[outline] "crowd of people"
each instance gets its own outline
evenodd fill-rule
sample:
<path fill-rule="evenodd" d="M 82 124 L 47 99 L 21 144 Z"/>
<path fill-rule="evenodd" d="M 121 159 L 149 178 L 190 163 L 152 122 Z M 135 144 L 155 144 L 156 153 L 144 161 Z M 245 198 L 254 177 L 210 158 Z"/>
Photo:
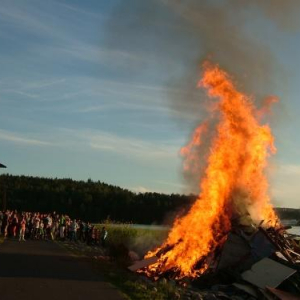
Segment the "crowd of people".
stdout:
<path fill-rule="evenodd" d="M 89 244 L 105 246 L 108 233 L 104 226 L 101 230 L 97 227 L 89 222 L 85 222 L 81 220 L 71 219 L 68 215 L 60 214 L 55 212 L 51 213 L 29 212 L 22 212 L 8 210 L 4 211 L 0 211 L 0 235 L 2 234 L 6 238 L 10 237 L 18 239 L 20 242 L 25 241 L 28 239 L 37 240 L 67 240 L 75 242 L 83 242 Z"/>

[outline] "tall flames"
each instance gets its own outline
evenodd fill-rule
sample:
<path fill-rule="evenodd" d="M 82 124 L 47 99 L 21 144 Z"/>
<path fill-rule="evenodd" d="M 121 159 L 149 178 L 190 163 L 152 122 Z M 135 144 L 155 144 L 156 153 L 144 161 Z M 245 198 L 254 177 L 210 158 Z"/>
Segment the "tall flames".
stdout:
<path fill-rule="evenodd" d="M 149 266 L 147 272 L 151 274 L 160 274 L 170 271 L 177 273 L 177 278 L 187 277 L 196 277 L 202 274 L 207 270 L 211 256 L 226 240 L 227 235 L 232 225 L 232 219 L 238 216 L 248 215 L 255 224 L 265 219 L 265 224 L 275 226 L 277 218 L 270 203 L 270 199 L 268 195 L 268 183 L 264 173 L 267 163 L 267 157 L 276 151 L 274 144 L 274 138 L 268 125 L 260 125 L 261 118 L 266 109 L 256 110 L 251 98 L 238 91 L 227 73 L 217 65 L 207 62 L 203 66 L 203 76 L 198 86 L 207 90 L 208 97 L 213 100 L 212 117 L 217 123 L 211 142 L 204 175 L 199 185 L 201 193 L 187 215 L 175 221 L 166 241 L 156 250 L 148 253 L 147 257 L 155 255 L 159 256 L 158 262 Z M 191 168 L 201 160 L 197 155 L 197 150 L 206 138 L 210 121 L 206 121 L 195 129 L 192 139 L 185 147 L 181 149 L 181 153 L 185 158 L 184 168 Z"/>

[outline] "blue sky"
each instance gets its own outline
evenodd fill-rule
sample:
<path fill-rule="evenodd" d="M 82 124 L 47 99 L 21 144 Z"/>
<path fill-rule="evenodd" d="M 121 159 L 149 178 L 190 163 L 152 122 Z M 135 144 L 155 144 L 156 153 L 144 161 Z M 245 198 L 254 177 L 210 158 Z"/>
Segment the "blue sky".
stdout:
<path fill-rule="evenodd" d="M 191 132 L 203 114 L 196 101 L 201 93 L 195 89 L 188 90 L 186 86 L 195 87 L 198 78 L 189 74 L 201 74 L 196 61 L 200 63 L 203 46 L 195 37 L 195 33 L 162 1 L 129 1 L 127 6 L 124 1 L 69 1 L 1 0 L 0 12 L 0 138 L 1 162 L 8 166 L 7 170 L 10 174 L 66 178 L 99 180 L 136 191 L 153 191 L 169 193 L 188 192 L 182 174 L 179 150 L 187 141 Z M 300 40 L 299 30 L 282 31 L 252 11 L 245 21 L 245 32 L 256 37 L 257 41 L 270 49 L 280 67 L 272 76 L 276 84 L 268 89 L 281 98 L 281 105 L 276 108 L 272 122 L 278 153 L 271 163 L 271 193 L 275 204 L 281 206 L 300 207 L 299 196 L 300 163 L 299 118 Z M 251 22 L 254 15 L 256 22 Z M 140 8 L 143 14 L 139 15 Z"/>

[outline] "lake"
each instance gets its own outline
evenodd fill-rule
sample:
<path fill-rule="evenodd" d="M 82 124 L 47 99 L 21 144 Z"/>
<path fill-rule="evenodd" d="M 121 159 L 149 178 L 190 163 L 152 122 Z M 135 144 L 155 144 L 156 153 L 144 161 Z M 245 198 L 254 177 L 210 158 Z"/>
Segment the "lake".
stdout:
<path fill-rule="evenodd" d="M 288 233 L 295 234 L 300 236 L 300 226 L 293 226 L 291 229 L 287 230 Z"/>

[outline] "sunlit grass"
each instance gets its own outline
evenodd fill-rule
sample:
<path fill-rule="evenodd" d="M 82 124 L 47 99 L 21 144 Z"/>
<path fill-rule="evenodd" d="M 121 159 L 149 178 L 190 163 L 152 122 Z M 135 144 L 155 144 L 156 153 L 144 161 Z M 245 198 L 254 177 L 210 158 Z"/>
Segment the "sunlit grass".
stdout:
<path fill-rule="evenodd" d="M 111 221 L 107 221 L 102 224 L 95 225 L 100 229 L 105 226 L 108 232 L 107 243 L 110 246 L 117 246 L 122 245 L 126 247 L 129 251 L 133 251 L 140 256 L 142 256 L 150 250 L 160 245 L 166 238 L 168 233 L 168 229 L 157 229 L 156 227 L 138 228 L 134 227 L 132 224 L 116 223 Z"/>

